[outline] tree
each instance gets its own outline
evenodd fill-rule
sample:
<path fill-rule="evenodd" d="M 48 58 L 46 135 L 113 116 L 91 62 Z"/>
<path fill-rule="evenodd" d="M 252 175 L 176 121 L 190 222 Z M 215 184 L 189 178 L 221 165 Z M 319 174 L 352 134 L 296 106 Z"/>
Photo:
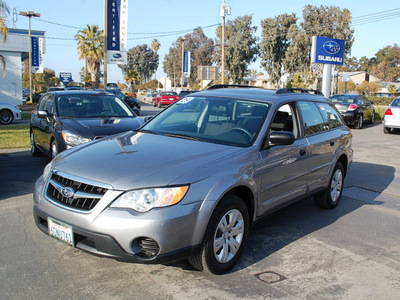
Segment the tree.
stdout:
<path fill-rule="evenodd" d="M 0 0 L 0 34 L 4 35 L 3 36 L 3 41 L 5 42 L 7 38 L 8 30 L 8 28 L 5 22 L 5 16 L 7 16 L 10 12 L 8 5 L 4 2 L 5 1 Z M 3 67 L 3 78 L 5 77 L 6 73 L 6 61 L 4 56 L 0 54 L 0 60 L 1 64 Z"/>
<path fill-rule="evenodd" d="M 32 76 L 32 84 L 34 88 L 37 92 L 44 90 L 46 90 L 50 87 L 55 85 L 56 79 L 58 83 L 59 82 L 59 78 L 55 76 L 55 71 L 51 69 L 45 67 L 43 73 L 33 73 Z M 27 67 L 28 63 L 26 60 L 25 65 L 25 69 L 22 75 L 22 87 L 25 88 L 29 88 L 30 84 L 29 83 L 29 68 Z"/>
<path fill-rule="evenodd" d="M 397 82 L 400 77 L 400 49 L 398 45 L 394 43 L 394 46 L 388 46 L 380 50 L 376 53 L 376 57 L 373 61 L 373 66 L 370 67 L 370 73 L 375 76 L 382 80 L 392 82 Z"/>
<path fill-rule="evenodd" d="M 341 93 L 347 93 L 349 91 L 354 91 L 356 90 L 356 86 L 354 82 L 350 80 L 348 82 L 342 81 L 338 82 L 338 92 Z"/>
<path fill-rule="evenodd" d="M 214 43 L 212 39 L 204 35 L 203 29 L 199 27 L 183 37 L 178 38 L 169 50 L 169 54 L 165 55 L 163 66 L 164 71 L 168 76 L 175 84 L 181 78 L 182 66 L 182 41 L 184 41 L 185 50 L 191 52 L 191 70 L 189 78 L 189 85 L 192 86 L 197 82 L 197 66 L 210 66 L 212 63 L 212 57 L 214 49 Z"/>
<path fill-rule="evenodd" d="M 96 25 L 87 25 L 85 29 L 79 30 L 75 37 L 78 45 L 77 48 L 80 60 L 85 60 L 85 66 L 87 70 L 91 75 L 91 79 L 93 88 L 97 87 L 99 80 L 100 67 L 104 57 L 104 34 L 103 30 L 99 30 L 99 27 Z"/>
<path fill-rule="evenodd" d="M 256 60 L 259 50 L 257 44 L 256 45 L 257 38 L 253 36 L 257 28 L 256 26 L 252 26 L 252 17 L 247 15 L 242 17 L 238 17 L 232 21 L 228 21 L 225 30 L 225 40 L 226 44 L 225 51 L 225 62 L 227 74 L 234 83 L 240 82 L 246 73 L 248 68 L 248 65 Z M 219 48 L 215 51 L 214 60 L 218 65 L 221 65 L 221 49 Z M 220 25 L 216 30 L 217 40 L 217 44 L 221 44 L 222 28 Z"/>
<path fill-rule="evenodd" d="M 390 94 L 393 94 L 397 92 L 397 87 L 393 84 L 389 84 L 388 88 L 387 89 Z"/>
<path fill-rule="evenodd" d="M 306 5 L 303 11 L 303 21 L 297 29 L 293 25 L 288 34 L 288 38 L 292 40 L 286 54 L 284 64 L 286 68 L 290 73 L 301 72 L 308 70 L 313 70 L 313 78 L 317 79 L 323 69 L 320 64 L 316 65 L 311 68 L 311 48 L 312 36 L 317 36 L 328 37 L 345 40 L 345 47 L 344 51 L 346 56 L 350 52 L 354 39 L 353 35 L 355 30 L 350 29 L 352 17 L 350 11 L 346 9 L 341 10 L 339 7 L 331 6 L 318 6 Z"/>
<path fill-rule="evenodd" d="M 128 50 L 128 63 L 125 65 L 119 65 L 124 75 L 126 75 L 128 71 L 132 70 L 136 70 L 141 78 L 145 81 L 149 81 L 153 73 L 157 70 L 159 61 L 159 55 L 146 44 L 142 44 L 144 45 L 139 45 Z"/>
<path fill-rule="evenodd" d="M 367 94 L 365 95 L 371 96 L 373 95 L 382 89 L 381 85 L 376 82 L 372 82 L 364 81 L 359 85 L 357 86 L 355 90 L 362 94 Z"/>
<path fill-rule="evenodd" d="M 290 45 L 291 40 L 288 35 L 292 26 L 298 27 L 296 26 L 297 19 L 295 14 L 283 14 L 273 18 L 268 18 L 261 21 L 262 33 L 262 40 L 260 44 L 260 51 L 261 65 L 269 74 L 271 82 L 278 86 L 282 73 L 284 67 L 283 63 L 285 59 L 287 49 Z"/>
<path fill-rule="evenodd" d="M 155 53 L 158 53 L 158 51 L 160 47 L 160 42 L 156 39 L 154 39 L 151 44 L 151 48 L 153 49 Z"/>
<path fill-rule="evenodd" d="M 139 75 L 137 71 L 133 69 L 128 69 L 126 72 L 125 76 L 125 80 L 130 86 L 130 92 L 133 93 L 134 85 L 140 81 Z"/>

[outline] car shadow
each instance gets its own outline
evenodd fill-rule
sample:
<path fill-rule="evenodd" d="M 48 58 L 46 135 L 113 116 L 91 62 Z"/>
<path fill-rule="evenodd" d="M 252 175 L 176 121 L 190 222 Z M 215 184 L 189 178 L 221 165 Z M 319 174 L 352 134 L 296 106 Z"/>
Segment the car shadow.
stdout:
<path fill-rule="evenodd" d="M 40 177 L 46 164 L 49 163 L 49 158 L 45 157 L 32 157 L 30 151 L 25 149 L 13 151 L 4 150 L 0 151 L 0 195 L 0 201 L 13 197 L 16 197 L 33 193 L 35 181 Z"/>
<path fill-rule="evenodd" d="M 230 273 L 234 273 L 258 263 L 264 260 L 269 256 L 294 242 L 322 229 L 327 227 L 336 222 L 341 218 L 357 210 L 364 205 L 383 205 L 384 203 L 379 197 L 382 192 L 388 187 L 393 180 L 395 175 L 395 168 L 388 166 L 373 164 L 354 162 L 346 179 L 343 195 L 340 204 L 334 209 L 330 210 L 322 209 L 315 205 L 313 197 L 301 200 L 269 215 L 266 216 L 255 224 L 250 232 L 245 249 L 241 257 Z M 361 200 L 346 195 L 346 189 L 351 189 L 356 188 L 367 193 L 371 191 L 366 199 Z M 188 262 L 182 261 L 175 265 L 187 270 L 194 270 Z M 370 174 L 379 174 L 380 179 L 378 183 L 373 183 L 378 179 L 374 176 L 370 176 Z"/>

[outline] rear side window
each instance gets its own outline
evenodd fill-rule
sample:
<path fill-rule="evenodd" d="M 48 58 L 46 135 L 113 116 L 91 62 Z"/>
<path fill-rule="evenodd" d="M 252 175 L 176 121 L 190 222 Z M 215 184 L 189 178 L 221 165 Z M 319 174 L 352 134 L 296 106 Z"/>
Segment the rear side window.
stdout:
<path fill-rule="evenodd" d="M 326 123 L 329 127 L 329 129 L 340 127 L 344 125 L 340 116 L 340 115 L 335 108 L 334 105 L 330 105 L 326 103 L 318 103 L 318 106 L 322 114 L 325 119 Z"/>
<path fill-rule="evenodd" d="M 326 130 L 326 125 L 324 120 L 318 108 L 314 102 L 300 101 L 299 104 L 300 109 L 302 116 L 305 136 L 306 136 L 321 132 L 325 130 Z"/>

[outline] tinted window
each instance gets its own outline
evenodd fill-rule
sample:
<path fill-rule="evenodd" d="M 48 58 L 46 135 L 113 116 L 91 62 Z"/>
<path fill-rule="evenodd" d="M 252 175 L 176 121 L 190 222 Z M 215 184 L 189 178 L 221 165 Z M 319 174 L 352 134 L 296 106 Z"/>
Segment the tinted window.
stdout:
<path fill-rule="evenodd" d="M 340 103 L 347 104 L 357 103 L 357 95 L 335 95 L 330 98 L 332 102 L 336 103 Z"/>
<path fill-rule="evenodd" d="M 315 103 L 311 102 L 306 102 L 300 101 L 299 105 L 303 120 L 304 132 L 305 136 L 311 135 L 325 130 L 325 122 L 322 117 L 320 112 Z"/>
<path fill-rule="evenodd" d="M 337 111 L 334 106 L 335 105 L 330 105 L 326 103 L 318 103 L 321 112 L 324 117 L 326 122 L 330 129 L 342 126 L 343 124 L 342 120 L 339 113 Z"/>
<path fill-rule="evenodd" d="M 236 99 L 204 97 L 192 97 L 188 96 L 162 112 L 143 127 L 143 131 L 148 131 L 159 134 L 186 137 L 184 138 L 199 139 L 207 142 L 238 146 L 248 146 L 255 140 L 269 110 L 269 104 Z"/>
<path fill-rule="evenodd" d="M 400 98 L 395 98 L 391 104 L 389 105 L 394 106 L 400 106 Z"/>

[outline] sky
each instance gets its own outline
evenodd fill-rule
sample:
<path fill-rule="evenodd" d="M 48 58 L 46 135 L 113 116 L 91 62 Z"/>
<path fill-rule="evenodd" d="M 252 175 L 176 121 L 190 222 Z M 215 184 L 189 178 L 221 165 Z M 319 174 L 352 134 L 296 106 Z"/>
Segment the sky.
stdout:
<path fill-rule="evenodd" d="M 352 14 L 354 22 L 355 38 L 352 48 L 351 56 L 372 58 L 382 48 L 399 43 L 398 26 L 400 19 L 400 0 L 345 0 L 304 1 L 298 0 L 275 1 L 267 0 L 225 0 L 226 4 L 231 7 L 231 15 L 226 17 L 226 20 L 233 20 L 239 16 L 250 15 L 254 18 L 252 25 L 257 27 L 257 36 L 261 36 L 261 21 L 267 18 L 273 18 L 284 13 L 295 13 L 301 20 L 303 8 L 308 4 L 315 6 L 336 6 L 342 9 L 347 8 Z M 4 0 L 12 10 L 7 22 L 10 28 L 29 29 L 28 17 L 13 15 L 13 12 L 30 11 L 41 14 L 40 18 L 32 18 L 32 30 L 38 30 L 45 31 L 46 41 L 46 52 L 43 57 L 44 67 L 54 70 L 57 77 L 61 71 L 72 73 L 73 81 L 80 81 L 79 73 L 85 62 L 79 59 L 74 38 L 78 30 L 89 24 L 95 24 L 104 29 L 104 0 Z M 202 27 L 206 36 L 215 39 L 216 26 L 223 21 L 219 16 L 219 8 L 222 4 L 222 0 L 203 0 L 199 1 L 183 0 L 129 0 L 128 19 L 128 49 L 139 45 L 146 44 L 150 46 L 153 39 L 157 38 L 161 45 L 159 50 L 160 62 L 156 75 L 157 79 L 165 75 L 162 66 L 162 62 L 169 49 L 178 38 L 187 34 L 197 27 Z M 108 65 L 108 82 L 124 83 L 122 72 L 117 65 Z M 258 61 L 249 67 L 263 72 Z"/>

